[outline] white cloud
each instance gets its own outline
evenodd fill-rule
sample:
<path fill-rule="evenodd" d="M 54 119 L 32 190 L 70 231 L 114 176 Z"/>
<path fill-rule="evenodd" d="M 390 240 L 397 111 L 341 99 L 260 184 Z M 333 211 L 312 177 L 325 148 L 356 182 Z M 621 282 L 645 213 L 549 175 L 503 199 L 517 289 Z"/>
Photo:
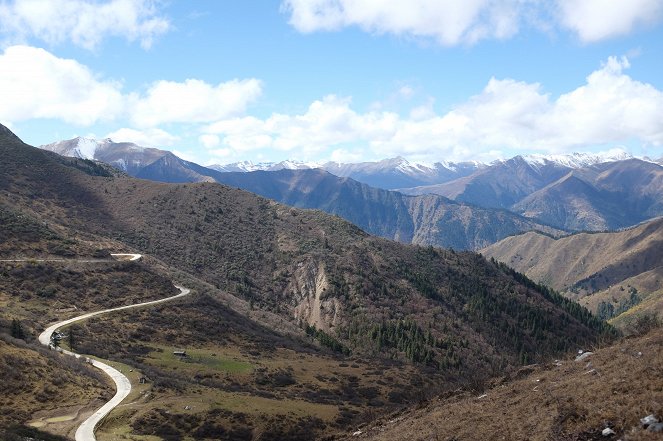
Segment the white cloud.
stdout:
<path fill-rule="evenodd" d="M 154 128 L 143 130 L 139 130 L 128 128 L 122 128 L 106 135 L 106 138 L 110 138 L 117 142 L 131 142 L 141 146 L 150 147 L 164 147 L 174 145 L 179 139 L 179 138 L 161 129 Z"/>
<path fill-rule="evenodd" d="M 199 137 L 199 141 L 205 148 L 210 149 L 217 147 L 220 143 L 221 142 L 220 138 L 216 135 L 212 134 L 204 134 L 200 136 Z"/>
<path fill-rule="evenodd" d="M 201 162 L 196 154 L 196 153 L 190 151 L 172 150 L 172 153 L 176 155 L 178 157 L 185 160 L 186 161 L 193 162 L 198 164 L 202 163 Z"/>
<path fill-rule="evenodd" d="M 414 0 L 404 1 L 382 0 L 283 0 L 281 9 L 290 13 L 290 24 L 300 31 L 306 33 L 322 30 L 336 30 L 349 26 L 357 26 L 368 32 L 433 38 L 441 44 L 449 46 L 466 43 L 472 43 L 485 38 L 509 38 L 518 31 L 520 19 L 519 8 L 529 0 Z"/>
<path fill-rule="evenodd" d="M 159 81 L 153 84 L 148 90 L 146 96 L 138 99 L 131 110 L 133 121 L 140 126 L 153 126 L 164 123 L 177 122 L 208 122 L 228 117 L 244 111 L 247 105 L 262 94 L 262 84 L 258 79 L 234 80 L 222 83 L 214 86 L 198 79 L 188 79 L 183 82 Z"/>
<path fill-rule="evenodd" d="M 143 48 L 149 48 L 156 37 L 168 31 L 171 27 L 169 21 L 158 14 L 158 0 L 112 0 L 108 1 L 88 0 L 11 0 L 0 3 L 0 34 L 11 42 L 24 41 L 32 37 L 42 40 L 50 44 L 56 44 L 68 41 L 87 49 L 95 49 L 105 37 L 121 37 L 131 41 L 138 40 Z"/>
<path fill-rule="evenodd" d="M 264 120 L 259 119 L 251 116 L 220 121 L 207 127 L 206 133 L 222 135 L 222 145 L 239 152 L 269 148 L 284 151 L 298 150 L 300 155 L 308 156 L 322 151 L 331 146 L 347 144 L 370 139 L 378 140 L 395 129 L 398 117 L 395 113 L 381 112 L 371 112 L 361 115 L 350 108 L 351 100 L 347 98 L 341 98 L 331 94 L 321 100 L 313 102 L 303 115 L 295 115 L 275 114 Z"/>
<path fill-rule="evenodd" d="M 26 46 L 11 46 L 0 55 L 0 120 L 16 122 L 32 119 L 55 119 L 78 125 L 88 126 L 101 121 L 116 121 L 129 118 L 136 126 L 145 129 L 153 128 L 164 123 L 206 123 L 235 115 L 244 111 L 247 105 L 261 95 L 262 87 L 260 80 L 253 79 L 224 81 L 215 86 L 196 79 L 190 79 L 183 82 L 157 81 L 144 94 L 137 90 L 126 94 L 118 82 L 101 78 L 85 66 L 72 59 L 59 58 L 43 49 Z M 167 141 L 167 137 L 159 136 L 158 138 Z M 137 137 L 139 132 L 131 134 Z M 153 134 L 160 135 L 152 130 Z"/>
<path fill-rule="evenodd" d="M 42 49 L 25 46 L 13 46 L 5 50 L 0 56 L 0 119 L 16 122 L 36 118 L 52 118 L 79 125 L 88 125 L 100 120 L 112 119 L 122 112 L 124 100 L 118 83 L 97 78 L 87 67 L 73 60 L 59 58 Z"/>
<path fill-rule="evenodd" d="M 329 160 L 334 162 L 345 163 L 361 162 L 364 158 L 364 152 L 361 150 L 354 150 L 350 151 L 345 149 L 334 149 L 331 153 Z"/>
<path fill-rule="evenodd" d="M 290 24 L 300 32 L 333 31 L 354 25 L 369 33 L 392 34 L 401 36 L 432 39 L 445 46 L 472 44 L 484 39 L 508 39 L 525 27 L 547 31 L 558 28 L 571 30 L 584 42 L 592 42 L 627 34 L 640 25 L 646 25 L 660 22 L 663 17 L 663 0 L 556 0 L 552 2 L 541 0 L 411 0 L 406 1 L 390 0 L 282 0 L 281 10 L 288 13 Z"/>
<path fill-rule="evenodd" d="M 491 79 L 480 93 L 442 115 L 415 110 L 407 119 L 395 113 L 375 110 L 361 114 L 351 107 L 351 100 L 330 95 L 311 104 L 304 113 L 297 115 L 274 114 L 266 119 L 247 117 L 220 121 L 206 127 L 205 132 L 220 137 L 220 148 L 242 153 L 263 149 L 273 149 L 296 153 L 301 157 L 332 150 L 338 158 L 355 149 L 369 148 L 379 157 L 402 155 L 433 161 L 443 159 L 455 160 L 472 158 L 487 152 L 498 152 L 508 149 L 559 152 L 600 145 L 638 140 L 645 145 L 663 146 L 663 93 L 652 86 L 635 80 L 623 73 L 629 66 L 628 59 L 611 57 L 602 67 L 589 75 L 585 84 L 554 99 L 542 90 L 542 86 L 508 79 Z"/>
<path fill-rule="evenodd" d="M 589 43 L 628 34 L 638 27 L 650 25 L 659 22 L 663 17 L 663 0 L 632 0 L 616 1 L 594 0 L 557 0 L 561 25 L 571 30 L 577 34 L 581 41 Z"/>

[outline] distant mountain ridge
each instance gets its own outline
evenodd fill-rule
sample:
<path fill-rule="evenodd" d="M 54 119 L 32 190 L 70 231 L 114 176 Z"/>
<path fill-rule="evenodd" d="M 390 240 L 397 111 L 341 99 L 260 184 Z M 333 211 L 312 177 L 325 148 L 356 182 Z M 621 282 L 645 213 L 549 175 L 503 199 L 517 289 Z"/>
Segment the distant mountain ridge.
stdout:
<path fill-rule="evenodd" d="M 441 184 L 398 190 L 409 195 L 436 194 L 458 201 L 481 206 L 506 209 L 524 216 L 538 219 L 549 225 L 565 229 L 598 231 L 628 227 L 663 214 L 663 167 L 653 161 L 635 158 L 625 152 L 614 151 L 609 155 L 597 155 L 577 154 L 558 157 L 528 156 L 517 156 L 505 161 L 498 161 L 485 168 L 465 177 Z"/>
<path fill-rule="evenodd" d="M 603 153 L 576 153 L 561 155 L 526 155 L 495 161 L 488 165 L 477 162 L 440 162 L 430 165 L 410 162 L 401 157 L 374 162 L 347 164 L 333 162 L 319 163 L 288 161 L 255 164 L 249 161 L 217 166 L 204 167 L 178 157 L 169 151 L 142 147 L 129 143 L 116 143 L 109 139 L 99 141 L 83 138 L 76 138 L 47 145 L 42 148 L 67 156 L 99 160 L 137 177 L 165 182 L 227 182 L 230 178 L 225 173 L 248 173 L 322 169 L 342 179 L 347 178 L 381 189 L 397 189 L 402 193 L 414 196 L 434 194 L 462 203 L 489 209 L 507 210 L 534 220 L 537 225 L 549 225 L 559 230 L 596 231 L 625 228 L 663 214 L 663 167 L 655 161 L 635 158 L 619 148 Z M 311 204 L 311 199 L 287 202 L 274 196 L 279 201 L 309 208 L 319 208 L 350 219 L 373 233 L 394 238 L 384 232 L 392 227 L 372 225 L 346 209 L 341 210 L 343 194 L 338 194 L 334 203 Z M 431 219 L 425 217 L 420 225 L 431 232 L 422 243 L 445 244 L 449 246 L 473 247 L 484 241 L 471 241 L 463 245 L 450 245 L 446 239 L 439 243 L 432 227 L 423 224 Z M 249 189 L 256 185 L 249 183 L 250 179 L 242 179 L 241 188 Z M 489 236 L 499 239 L 507 228 Z M 303 185 L 302 181 L 293 177 L 293 185 Z M 330 211 L 332 204 L 337 204 L 336 211 Z"/>
<path fill-rule="evenodd" d="M 607 319 L 625 313 L 618 321 L 626 323 L 643 312 L 663 313 L 663 218 L 658 218 L 632 228 L 616 232 L 596 233 L 580 233 L 557 239 L 531 232 L 507 238 L 481 251 L 487 257 L 492 257 L 505 263 L 536 281 L 540 281 L 566 293 L 570 297 L 578 299 L 580 303 Z M 637 305 L 636 310 L 627 311 Z"/>
<path fill-rule="evenodd" d="M 254 163 L 250 161 L 246 161 L 223 165 L 212 165 L 208 167 L 219 171 L 226 172 L 278 171 L 283 169 L 296 170 L 320 168 L 340 177 L 349 177 L 372 186 L 389 190 L 407 186 L 412 186 L 446 182 L 470 174 L 486 165 L 482 163 L 474 161 L 456 163 L 450 162 L 438 162 L 432 165 L 411 162 L 402 157 L 396 157 L 373 162 L 350 163 L 332 162 L 302 162 L 289 160 L 277 162 Z"/>
<path fill-rule="evenodd" d="M 317 209 L 343 217 L 371 234 L 408 243 L 439 246 L 461 250 L 476 250 L 514 234 L 534 230 L 557 236 L 565 232 L 503 210 L 488 209 L 455 202 L 440 196 L 413 197 L 371 186 L 348 177 L 339 177 L 321 169 L 302 168 L 295 169 L 298 164 L 291 162 L 272 166 L 280 169 L 273 171 L 235 172 L 221 172 L 180 158 L 168 151 L 141 148 L 132 144 L 118 143 L 106 140 L 94 144 L 89 140 L 80 138 L 44 146 L 49 150 L 77 157 L 91 157 L 111 164 L 138 178 L 171 183 L 216 182 L 240 188 L 294 207 Z M 414 167 L 400 157 L 395 160 L 378 163 L 380 169 L 410 170 Z M 363 163 L 358 168 L 363 170 L 376 164 Z"/>
<path fill-rule="evenodd" d="M 477 249 L 511 235 L 526 231 L 536 230 L 557 236 L 565 232 L 503 210 L 488 209 L 455 202 L 437 195 L 408 196 L 397 192 L 372 187 L 349 178 L 341 178 L 323 170 L 283 170 L 273 172 L 259 171 L 247 173 L 221 173 L 213 177 L 217 182 L 243 189 L 294 207 L 319 209 L 346 219 L 372 234 L 404 242 L 458 249 Z"/>

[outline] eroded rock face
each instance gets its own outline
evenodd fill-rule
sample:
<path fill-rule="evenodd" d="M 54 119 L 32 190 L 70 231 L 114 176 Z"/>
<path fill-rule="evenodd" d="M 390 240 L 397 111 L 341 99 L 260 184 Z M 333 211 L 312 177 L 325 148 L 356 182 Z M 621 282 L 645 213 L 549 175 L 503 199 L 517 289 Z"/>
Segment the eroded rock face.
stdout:
<path fill-rule="evenodd" d="M 293 294 L 295 303 L 294 314 L 295 319 L 324 331 L 328 331 L 341 323 L 342 306 L 338 299 L 326 297 L 329 285 L 324 265 L 322 262 L 309 261 L 304 263 L 300 263 L 288 288 Z"/>

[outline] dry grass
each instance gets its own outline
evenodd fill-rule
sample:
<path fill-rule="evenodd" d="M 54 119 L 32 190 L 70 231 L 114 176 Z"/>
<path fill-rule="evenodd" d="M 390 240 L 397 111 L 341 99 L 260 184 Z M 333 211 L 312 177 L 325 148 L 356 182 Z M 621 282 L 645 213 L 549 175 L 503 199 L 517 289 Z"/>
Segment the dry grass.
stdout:
<path fill-rule="evenodd" d="M 553 363 L 525 368 L 511 380 L 506 379 L 494 385 L 484 393 L 459 393 L 447 398 L 441 397 L 421 409 L 379 420 L 362 429 L 364 433 L 359 437 L 347 437 L 354 439 L 387 440 L 505 440 L 530 440 L 534 441 L 614 439 L 631 440 L 654 440 L 662 437 L 639 429 L 639 419 L 651 414 L 663 419 L 663 328 L 659 328 L 644 336 L 625 339 L 611 347 L 600 349 L 584 361 L 576 363 L 571 357 L 561 361 L 559 366 Z M 602 437 L 600 431 L 609 426 L 618 433 L 616 437 Z"/>
<path fill-rule="evenodd" d="M 26 344 L 22 341 L 0 335 L 0 370 L 2 377 L 0 384 L 0 439 L 4 439 L 2 430 L 13 424 L 25 424 L 32 420 L 46 430 L 63 435 L 70 434 L 82 420 L 82 415 L 101 403 L 100 399 L 110 399 L 112 388 L 97 372 L 73 359 L 50 351 Z"/>

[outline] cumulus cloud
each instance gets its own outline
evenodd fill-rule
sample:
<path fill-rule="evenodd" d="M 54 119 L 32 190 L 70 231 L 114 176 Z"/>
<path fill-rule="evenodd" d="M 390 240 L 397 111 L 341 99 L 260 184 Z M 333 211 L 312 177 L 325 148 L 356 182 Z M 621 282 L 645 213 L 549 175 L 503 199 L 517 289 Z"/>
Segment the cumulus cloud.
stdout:
<path fill-rule="evenodd" d="M 133 121 L 140 126 L 152 126 L 164 123 L 177 122 L 207 122 L 231 116 L 245 110 L 246 106 L 260 96 L 262 92 L 262 84 L 258 79 L 234 80 L 222 83 L 214 86 L 198 79 L 188 79 L 184 82 L 158 81 L 151 86 L 144 97 L 139 98 L 135 103 L 131 111 Z"/>
<path fill-rule="evenodd" d="M 269 148 L 284 151 L 291 151 L 296 149 L 301 153 L 314 154 L 324 150 L 328 147 L 369 140 L 377 141 L 388 136 L 395 129 L 398 122 L 398 114 L 386 112 L 371 112 L 364 114 L 359 114 L 350 107 L 351 102 L 350 98 L 341 98 L 334 95 L 330 95 L 312 103 L 304 114 L 298 115 L 275 114 L 264 120 L 250 116 L 225 120 L 209 125 L 206 129 L 206 133 L 222 135 L 222 145 L 239 152 Z"/>
<path fill-rule="evenodd" d="M 359 150 L 354 150 L 352 151 L 344 149 L 336 149 L 331 152 L 329 159 L 330 161 L 342 163 L 354 163 L 362 161 L 364 158 L 363 151 Z"/>
<path fill-rule="evenodd" d="M 139 41 L 143 48 L 149 48 L 156 37 L 168 31 L 171 27 L 169 21 L 158 13 L 159 2 L 155 0 L 112 0 L 108 1 L 86 0 L 11 0 L 0 3 L 0 33 L 9 41 L 24 41 L 30 38 L 36 38 L 51 44 L 56 44 L 68 41 L 87 49 L 95 49 L 105 37 L 121 37 L 131 41 Z"/>
<path fill-rule="evenodd" d="M 26 46 L 13 46 L 5 50 L 0 56 L 0 119 L 16 122 L 34 118 L 52 118 L 79 125 L 89 125 L 97 121 L 116 117 L 122 112 L 124 100 L 118 83 L 98 78 L 85 66 L 74 60 L 58 58 L 45 50 Z"/>
<path fill-rule="evenodd" d="M 335 158 L 357 149 L 368 148 L 378 156 L 402 155 L 434 161 L 441 159 L 467 159 L 481 152 L 498 152 L 502 149 L 533 150 L 556 152 L 570 151 L 582 147 L 624 142 L 635 139 L 647 145 L 663 146 L 663 93 L 651 85 L 634 80 L 624 72 L 629 66 L 628 59 L 611 57 L 597 70 L 589 75 L 583 85 L 556 98 L 550 97 L 539 84 L 521 82 L 511 79 L 491 79 L 482 91 L 444 114 L 419 114 L 405 118 L 393 112 L 373 111 L 362 113 L 352 108 L 350 99 L 331 95 L 311 104 L 305 112 L 297 115 L 275 114 L 265 119 L 250 117 L 223 120 L 206 127 L 205 132 L 220 137 L 220 147 L 239 153 L 268 148 L 308 155 L 335 150 Z"/>
<path fill-rule="evenodd" d="M 88 126 L 100 121 L 115 121 L 126 118 L 144 130 L 165 123 L 206 123 L 232 116 L 244 111 L 247 105 L 261 94 L 261 82 L 254 79 L 228 81 L 213 85 L 197 79 L 190 79 L 183 82 L 157 81 L 145 92 L 138 91 L 124 92 L 119 82 L 101 78 L 85 66 L 72 59 L 59 58 L 43 49 L 26 46 L 11 46 L 0 55 L 0 120 L 16 122 L 32 119 L 56 119 L 77 125 Z"/>
<path fill-rule="evenodd" d="M 282 0 L 281 9 L 290 15 L 289 22 L 299 32 L 332 31 L 351 26 L 356 26 L 370 33 L 429 38 L 445 46 L 472 44 L 484 39 L 508 39 L 525 27 L 541 28 L 546 30 L 560 28 L 571 30 L 584 42 L 592 42 L 627 34 L 640 24 L 650 24 L 660 22 L 663 14 L 663 0 L 632 0 L 616 1 L 594 0 L 557 0 L 550 2 L 539 0 L 413 0 L 405 1 L 383 0 Z"/>
<path fill-rule="evenodd" d="M 583 43 L 590 43 L 614 37 L 628 34 L 638 27 L 650 25 L 659 22 L 663 16 L 663 0 L 639 0 L 617 1 L 591 0 L 557 0 L 561 25 L 575 32 Z"/>
<path fill-rule="evenodd" d="M 357 26 L 368 32 L 392 34 L 419 37 L 432 37 L 442 44 L 450 46 L 465 43 L 472 43 L 485 38 L 495 38 L 502 39 L 510 37 L 518 31 L 520 19 L 520 9 L 527 0 L 454 0 L 450 1 L 424 0 L 395 1 L 390 0 L 283 0 L 282 9 L 290 14 L 290 24 L 298 30 L 305 33 L 323 30 L 336 30 L 349 26 Z"/>
<path fill-rule="evenodd" d="M 220 145 L 221 140 L 220 140 L 219 136 L 212 134 L 204 134 L 199 136 L 199 141 L 205 148 L 210 149 L 214 148 Z"/>
<path fill-rule="evenodd" d="M 110 138 L 117 142 L 131 142 L 141 146 L 150 147 L 162 147 L 174 145 L 179 139 L 179 138 L 161 129 L 154 128 L 143 130 L 139 130 L 128 128 L 121 128 L 106 135 L 106 138 Z"/>

